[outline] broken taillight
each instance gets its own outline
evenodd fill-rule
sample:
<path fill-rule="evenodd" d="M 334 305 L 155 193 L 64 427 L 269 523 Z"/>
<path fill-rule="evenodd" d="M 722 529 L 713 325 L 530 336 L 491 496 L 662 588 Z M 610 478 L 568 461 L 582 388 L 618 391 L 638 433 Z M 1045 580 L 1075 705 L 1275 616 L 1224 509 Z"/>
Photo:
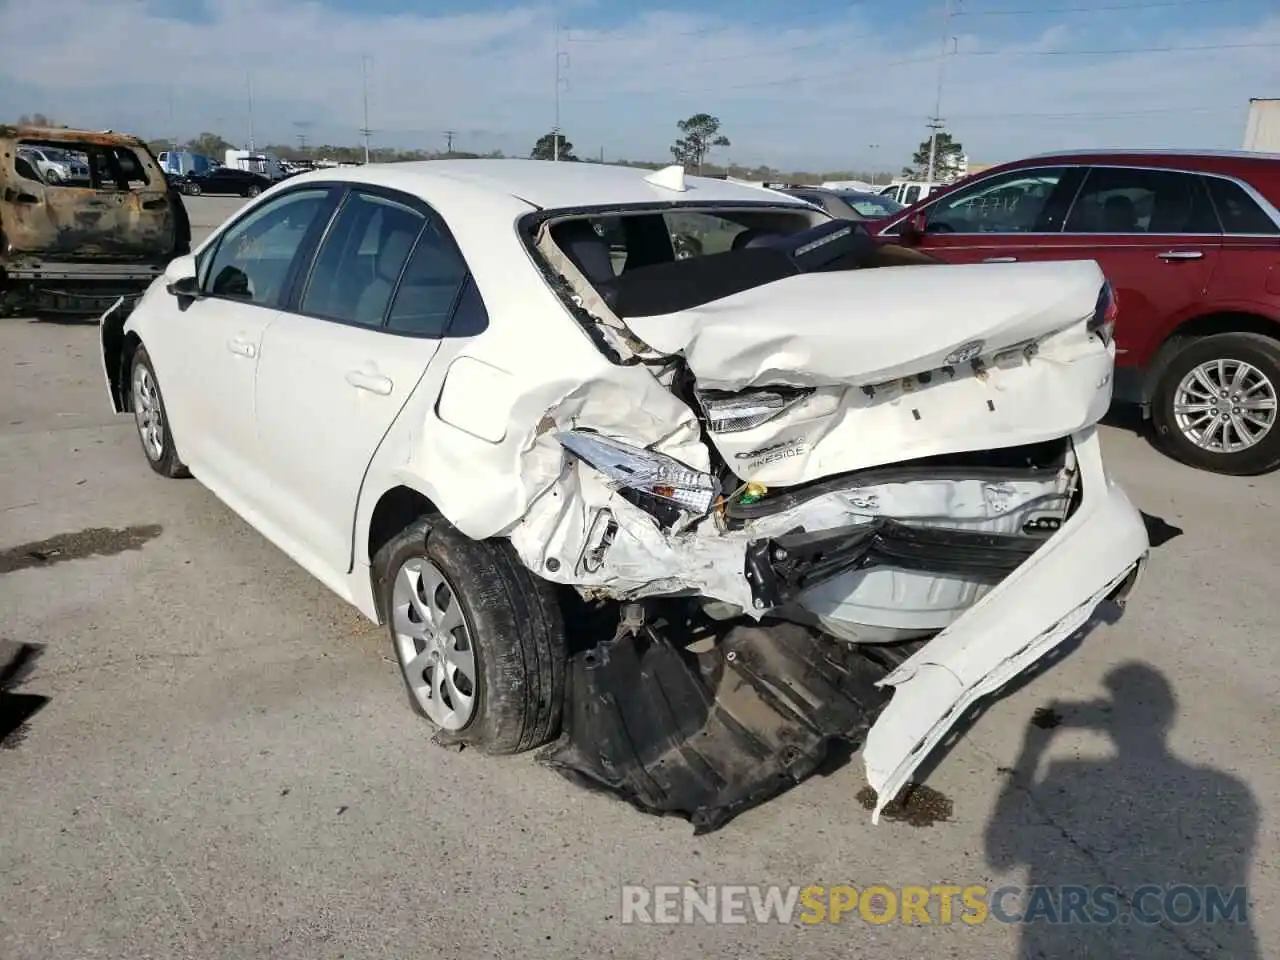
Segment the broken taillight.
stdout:
<path fill-rule="evenodd" d="M 1113 338 L 1118 311 L 1118 298 L 1109 281 L 1104 283 L 1100 291 L 1094 314 L 1087 326 L 1088 333 L 1097 335 L 1104 344 L 1109 344 Z"/>
<path fill-rule="evenodd" d="M 772 387 L 740 393 L 731 393 L 715 391 L 703 391 L 698 394 L 698 401 L 707 422 L 708 429 L 714 433 L 731 433 L 749 430 L 768 422 L 809 397 L 814 392 L 811 388 Z"/>

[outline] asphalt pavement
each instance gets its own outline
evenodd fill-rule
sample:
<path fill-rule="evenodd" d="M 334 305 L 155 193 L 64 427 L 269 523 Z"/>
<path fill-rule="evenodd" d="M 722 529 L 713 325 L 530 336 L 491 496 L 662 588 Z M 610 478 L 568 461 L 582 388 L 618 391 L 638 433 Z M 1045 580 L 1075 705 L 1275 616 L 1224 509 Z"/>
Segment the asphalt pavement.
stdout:
<path fill-rule="evenodd" d="M 524 756 L 500 759 L 438 748 L 405 704 L 387 639 L 193 481 L 165 481 L 147 469 L 131 420 L 109 413 L 94 325 L 13 319 L 0 322 L 0 662 L 23 650 L 28 658 L 7 697 L 21 696 L 31 715 L 0 747 L 0 955 L 4 960 L 234 958 L 586 957 L 968 958 L 988 960 L 1037 956 L 1256 957 L 1280 954 L 1278 807 L 1280 775 L 1272 733 L 1277 727 L 1276 541 L 1280 475 L 1245 480 L 1198 473 L 1164 459 L 1127 426 L 1105 428 L 1107 464 L 1147 515 L 1155 547 L 1149 569 L 1120 621 L 1097 630 L 1066 658 L 994 704 L 932 766 L 923 814 L 873 827 L 857 796 L 865 783 L 857 756 L 707 836 L 578 788 Z M 623 924 L 622 884 L 909 886 L 1114 885 L 1128 898 L 1143 884 L 1248 885 L 1248 922 L 1089 925 L 941 922 L 871 923 L 855 909 L 833 924 Z M 196 227 L 210 228 L 239 203 L 205 198 L 190 204 Z"/>

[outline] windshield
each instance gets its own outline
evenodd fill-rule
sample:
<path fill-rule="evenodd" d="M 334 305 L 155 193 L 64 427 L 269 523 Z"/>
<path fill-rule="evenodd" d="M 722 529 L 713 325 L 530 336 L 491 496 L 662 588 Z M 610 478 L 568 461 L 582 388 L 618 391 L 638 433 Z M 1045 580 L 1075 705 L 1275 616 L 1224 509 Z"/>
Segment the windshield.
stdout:
<path fill-rule="evenodd" d="M 861 215 L 871 218 L 877 218 L 889 216 L 905 209 L 903 205 L 890 197 L 856 192 L 839 192 L 841 199 Z"/>

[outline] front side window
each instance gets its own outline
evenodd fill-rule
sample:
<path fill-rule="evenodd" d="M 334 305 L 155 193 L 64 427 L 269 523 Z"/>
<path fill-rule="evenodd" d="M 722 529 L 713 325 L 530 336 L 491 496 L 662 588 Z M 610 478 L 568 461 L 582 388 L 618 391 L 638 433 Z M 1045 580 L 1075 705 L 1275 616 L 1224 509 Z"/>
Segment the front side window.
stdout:
<path fill-rule="evenodd" d="M 1215 176 L 1206 176 L 1202 179 L 1206 185 L 1225 233 L 1232 235 L 1280 235 L 1280 226 L 1238 183 Z"/>
<path fill-rule="evenodd" d="M 380 327 L 385 319 L 393 292 L 427 218 L 414 207 L 371 193 L 354 192 L 348 196 L 333 223 L 315 261 L 300 307 L 301 313 L 369 327 Z"/>
<path fill-rule="evenodd" d="M 961 190 L 937 203 L 928 214 L 928 232 L 963 234 L 1047 232 L 1057 227 L 1048 221 L 1049 200 L 1066 172 L 1061 168 L 1014 171 L 988 179 Z"/>
<path fill-rule="evenodd" d="M 1090 170 L 1072 207 L 1064 229 L 1069 233 L 1138 234 L 1217 234 L 1219 227 L 1199 177 L 1174 171 L 1115 167 L 1095 167 Z"/>
<path fill-rule="evenodd" d="M 328 205 L 329 193 L 328 189 L 311 189 L 286 194 L 256 209 L 227 229 L 200 270 L 201 287 L 209 295 L 265 306 L 276 306 L 283 294 L 290 270 L 310 229 Z"/>

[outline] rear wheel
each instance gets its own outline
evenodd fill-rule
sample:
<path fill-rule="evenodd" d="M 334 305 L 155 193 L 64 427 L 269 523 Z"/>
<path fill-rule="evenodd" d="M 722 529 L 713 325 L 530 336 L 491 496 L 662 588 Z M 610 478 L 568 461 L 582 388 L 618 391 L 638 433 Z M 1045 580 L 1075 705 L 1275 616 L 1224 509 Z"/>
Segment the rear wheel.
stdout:
<path fill-rule="evenodd" d="M 246 197 L 251 198 L 257 197 L 261 192 L 261 187 L 256 184 L 252 184 L 247 189 L 245 195 Z"/>
<path fill-rule="evenodd" d="M 202 188 L 199 184 L 191 183 L 183 184 L 183 191 L 190 196 L 200 196 L 202 192 Z"/>
<path fill-rule="evenodd" d="M 1254 475 L 1271 471 L 1280 466 L 1280 428 L 1277 424 L 1277 399 L 1280 394 L 1280 342 L 1253 333 L 1226 333 L 1195 340 L 1171 358 L 1159 378 L 1152 414 L 1158 444 L 1171 456 L 1194 467 L 1226 475 Z"/>
<path fill-rule="evenodd" d="M 152 469 L 160 475 L 171 478 L 189 477 L 188 470 L 178 457 L 164 402 L 152 363 L 144 346 L 139 345 L 132 356 L 130 376 L 130 396 L 138 432 L 144 453 Z"/>
<path fill-rule="evenodd" d="M 510 754 L 535 748 L 553 739 L 559 731 L 564 686 L 566 647 L 562 615 L 551 585 L 532 576 L 520 564 L 506 541 L 471 541 L 436 514 L 417 520 L 378 552 L 373 560 L 376 588 L 411 707 L 438 728 L 438 741 L 469 744 L 492 754 Z"/>

